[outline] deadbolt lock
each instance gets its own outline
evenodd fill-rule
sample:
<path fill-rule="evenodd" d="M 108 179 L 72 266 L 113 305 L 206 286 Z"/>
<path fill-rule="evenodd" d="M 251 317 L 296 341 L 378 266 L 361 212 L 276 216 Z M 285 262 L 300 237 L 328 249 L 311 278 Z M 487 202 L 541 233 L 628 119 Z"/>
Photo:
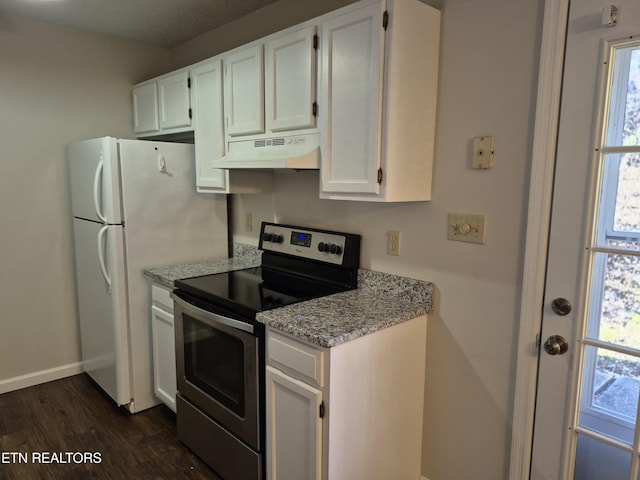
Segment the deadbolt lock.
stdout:
<path fill-rule="evenodd" d="M 552 355 L 556 355 L 563 354 L 568 351 L 569 345 L 565 338 L 559 335 L 552 335 L 545 341 L 543 347 L 547 354 Z"/>
<path fill-rule="evenodd" d="M 572 310 L 572 306 L 570 301 L 564 298 L 557 298 L 551 301 L 551 306 L 552 310 L 556 315 L 565 316 L 569 314 Z"/>

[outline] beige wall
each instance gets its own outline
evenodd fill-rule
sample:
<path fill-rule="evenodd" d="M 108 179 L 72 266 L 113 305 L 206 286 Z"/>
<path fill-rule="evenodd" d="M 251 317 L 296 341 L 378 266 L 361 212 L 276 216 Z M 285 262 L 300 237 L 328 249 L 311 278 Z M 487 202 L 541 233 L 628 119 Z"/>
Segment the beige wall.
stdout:
<path fill-rule="evenodd" d="M 146 47 L 101 36 L 53 26 L 3 14 L 0 18 L 0 162 L 2 166 L 0 177 L 0 303 L 2 310 L 0 325 L 0 387 L 7 379 L 55 368 L 63 368 L 80 360 L 72 258 L 72 230 L 64 148 L 70 141 L 104 135 L 131 137 L 131 84 L 166 70 L 170 63 L 170 51 L 163 49 Z"/>
<path fill-rule="evenodd" d="M 437 289 L 435 312 L 428 321 L 426 399 L 424 415 L 423 474 L 431 480 L 507 479 L 515 379 L 516 351 L 531 150 L 543 1 L 477 0 L 443 0 L 442 5 L 441 65 L 434 178 L 434 199 L 430 202 L 410 204 L 380 204 L 318 200 L 318 173 L 278 174 L 274 194 L 234 197 L 234 238 L 241 241 L 257 243 L 257 229 L 250 233 L 244 232 L 243 213 L 252 213 L 255 226 L 261 219 L 362 233 L 362 263 L 364 267 L 432 281 Z M 486 246 L 446 241 L 446 224 L 449 211 L 487 214 L 488 226 Z M 475 136 L 494 135 L 496 143 L 495 167 L 491 170 L 470 169 L 471 140 Z M 386 230 L 402 231 L 401 257 L 386 256 Z M 240 21 L 233 28 L 244 31 Z"/>
<path fill-rule="evenodd" d="M 238 21 L 231 22 L 181 45 L 173 49 L 173 60 L 175 68 L 182 67 L 210 57 L 291 26 L 354 2 L 355 0 L 279 0 L 244 17 Z"/>

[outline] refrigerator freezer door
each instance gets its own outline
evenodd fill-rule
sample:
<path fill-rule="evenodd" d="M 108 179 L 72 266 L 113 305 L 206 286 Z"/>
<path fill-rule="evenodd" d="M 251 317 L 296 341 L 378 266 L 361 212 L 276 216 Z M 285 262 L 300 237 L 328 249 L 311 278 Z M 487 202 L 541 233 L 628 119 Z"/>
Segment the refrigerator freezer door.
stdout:
<path fill-rule="evenodd" d="M 193 145 L 133 140 L 119 140 L 122 191 L 122 207 L 124 214 L 127 255 L 127 262 L 136 261 L 143 269 L 153 266 L 223 257 L 227 257 L 227 224 L 226 197 L 196 194 L 194 150 Z"/>
<path fill-rule="evenodd" d="M 105 226 L 95 222 L 74 218 L 74 232 L 76 271 L 83 365 L 84 370 L 120 405 L 128 405 L 132 398 L 131 391 L 129 347 L 127 329 L 126 292 L 125 285 L 124 264 L 122 260 L 124 247 L 123 230 L 122 226 Z M 101 267 L 100 258 L 104 258 L 104 273 Z"/>
<path fill-rule="evenodd" d="M 110 137 L 105 137 L 77 142 L 70 144 L 67 153 L 69 161 L 71 194 L 72 202 L 72 213 L 74 217 L 83 218 L 101 223 L 120 224 L 122 220 L 117 150 L 117 140 Z"/>

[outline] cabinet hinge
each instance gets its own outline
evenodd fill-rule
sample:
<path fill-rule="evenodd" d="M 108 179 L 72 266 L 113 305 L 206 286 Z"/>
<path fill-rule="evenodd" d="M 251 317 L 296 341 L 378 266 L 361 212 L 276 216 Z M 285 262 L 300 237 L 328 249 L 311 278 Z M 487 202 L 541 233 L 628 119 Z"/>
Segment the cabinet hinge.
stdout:
<path fill-rule="evenodd" d="M 314 50 L 318 50 L 319 46 L 319 38 L 317 34 L 314 34 L 313 39 L 313 48 Z"/>
<path fill-rule="evenodd" d="M 322 401 L 319 406 L 319 418 L 324 418 L 325 414 L 325 406 L 324 401 Z"/>
<path fill-rule="evenodd" d="M 192 110 L 193 109 L 189 108 L 188 113 L 189 119 L 192 119 Z"/>
<path fill-rule="evenodd" d="M 377 183 L 380 184 L 382 183 L 383 177 L 383 172 L 382 168 L 379 168 L 377 174 Z"/>
<path fill-rule="evenodd" d="M 312 115 L 315 117 L 317 117 L 318 113 L 318 106 L 317 102 L 314 101 L 312 104 Z"/>
<path fill-rule="evenodd" d="M 188 77 L 187 82 L 187 87 L 190 88 L 191 88 L 191 79 L 192 78 Z"/>
<path fill-rule="evenodd" d="M 388 26 L 389 20 L 389 16 L 388 11 L 385 10 L 383 14 L 383 28 L 386 30 Z"/>

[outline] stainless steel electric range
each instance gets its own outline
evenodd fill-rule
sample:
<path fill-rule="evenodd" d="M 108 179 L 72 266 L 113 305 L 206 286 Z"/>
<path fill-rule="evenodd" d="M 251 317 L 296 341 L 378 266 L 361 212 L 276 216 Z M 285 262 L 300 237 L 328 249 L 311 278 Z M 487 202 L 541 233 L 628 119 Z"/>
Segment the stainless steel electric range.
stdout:
<path fill-rule="evenodd" d="M 226 480 L 264 479 L 265 425 L 265 386 L 264 382 L 265 360 L 265 343 L 264 326 L 255 320 L 258 312 L 356 288 L 360 253 L 360 235 L 264 222 L 261 227 L 259 246 L 262 251 L 262 266 L 176 281 L 174 293 L 178 395 L 177 400 L 178 438 Z"/>

